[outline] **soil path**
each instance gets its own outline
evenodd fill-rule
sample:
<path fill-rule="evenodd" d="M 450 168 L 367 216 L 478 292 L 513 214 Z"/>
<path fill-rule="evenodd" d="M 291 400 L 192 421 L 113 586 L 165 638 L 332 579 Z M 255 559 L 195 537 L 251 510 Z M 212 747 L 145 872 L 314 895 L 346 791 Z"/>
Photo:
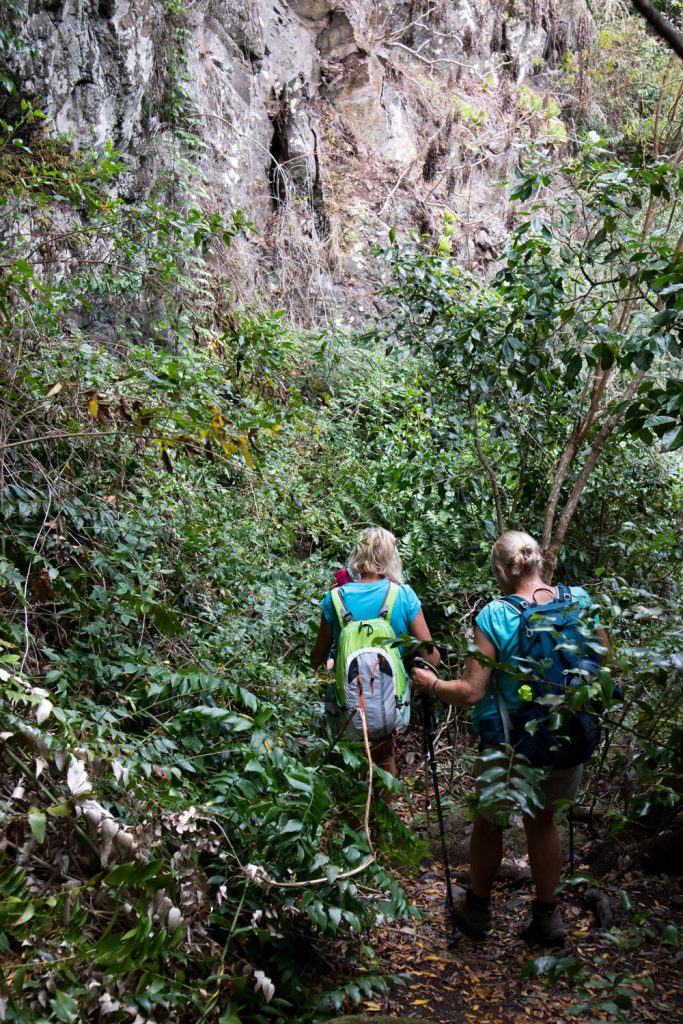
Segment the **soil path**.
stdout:
<path fill-rule="evenodd" d="M 463 937 L 455 944 L 450 941 L 451 929 L 444 902 L 444 882 L 440 863 L 431 869 L 403 883 L 414 903 L 425 913 L 423 922 L 377 929 L 371 941 L 386 971 L 404 975 L 403 984 L 392 986 L 390 998 L 382 1003 L 370 999 L 363 1005 L 363 1015 L 385 1014 L 428 1019 L 449 1024 L 509 1024 L 580 1021 L 683 1022 L 683 952 L 661 940 L 667 926 L 683 927 L 683 909 L 672 905 L 672 882 L 633 876 L 628 880 L 632 909 L 616 930 L 600 931 L 581 891 L 566 894 L 563 909 L 570 931 L 565 949 L 546 955 L 543 950 L 532 949 L 517 935 L 526 915 L 530 895 L 528 883 L 503 882 L 495 887 L 495 930 L 490 939 L 482 943 Z M 534 963 L 546 973 L 540 976 L 524 977 Z M 563 969 L 567 973 L 551 985 L 552 973 Z M 619 949 L 617 938 L 623 946 L 638 943 L 638 949 Z M 642 925 L 633 925 L 639 914 L 648 916 Z M 578 1017 L 572 1007 L 587 1006 Z"/>
<path fill-rule="evenodd" d="M 387 1014 L 391 1019 L 420 1019 L 452 1024 L 518 1024 L 583 1021 L 598 1024 L 617 1021 L 639 1024 L 683 1022 L 683 896 L 680 879 L 646 876 L 632 871 L 609 885 L 590 883 L 568 887 L 561 898 L 569 935 L 564 949 L 554 952 L 531 948 L 518 936 L 527 915 L 532 891 L 521 824 L 506 831 L 507 859 L 493 893 L 495 929 L 488 941 L 478 943 L 464 936 L 454 943 L 453 930 L 446 908 L 444 875 L 432 812 L 431 843 L 434 858 L 417 870 L 401 873 L 400 881 L 412 903 L 422 911 L 423 920 L 376 927 L 369 941 L 381 961 L 380 970 L 403 977 L 391 986 L 388 999 L 367 999 L 357 1010 L 365 1020 Z M 449 852 L 453 881 L 462 887 L 467 884 L 467 827 L 461 814 L 450 818 Z M 581 860 L 581 833 L 577 834 L 577 872 L 590 870 Z M 418 812 L 424 804 L 424 794 L 414 794 Z"/>

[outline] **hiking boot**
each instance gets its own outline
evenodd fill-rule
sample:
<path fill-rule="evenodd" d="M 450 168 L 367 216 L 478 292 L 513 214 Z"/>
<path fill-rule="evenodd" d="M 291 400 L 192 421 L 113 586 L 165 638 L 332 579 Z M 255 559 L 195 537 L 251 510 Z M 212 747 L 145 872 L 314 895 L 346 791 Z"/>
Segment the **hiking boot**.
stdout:
<path fill-rule="evenodd" d="M 566 930 L 558 904 L 542 904 L 535 899 L 531 905 L 531 913 L 530 917 L 520 935 L 528 942 L 545 947 L 559 947 L 563 945 L 566 935 Z"/>
<path fill-rule="evenodd" d="M 468 889 L 466 893 L 454 901 L 454 918 L 458 926 L 464 933 L 472 938 L 480 940 L 485 939 L 490 933 L 492 929 L 492 916 L 489 902 L 478 898 Z"/>

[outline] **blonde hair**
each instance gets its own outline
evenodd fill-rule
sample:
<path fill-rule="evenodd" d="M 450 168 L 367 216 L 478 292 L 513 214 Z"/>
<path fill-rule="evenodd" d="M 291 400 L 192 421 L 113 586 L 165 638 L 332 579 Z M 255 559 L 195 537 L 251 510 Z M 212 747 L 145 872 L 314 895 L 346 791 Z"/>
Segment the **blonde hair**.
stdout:
<path fill-rule="evenodd" d="M 543 566 L 543 559 L 540 547 L 536 540 L 525 532 L 512 530 L 504 533 L 496 540 L 491 552 L 491 559 L 493 566 L 500 565 L 510 575 L 516 577 L 527 575 L 534 571 L 540 571 Z"/>
<path fill-rule="evenodd" d="M 395 536 L 386 529 L 379 527 L 372 527 L 362 531 L 352 549 L 349 559 L 349 566 L 351 574 L 355 579 L 365 574 L 371 573 L 389 577 L 398 582 L 403 582 L 403 570 L 401 558 L 397 549 Z"/>

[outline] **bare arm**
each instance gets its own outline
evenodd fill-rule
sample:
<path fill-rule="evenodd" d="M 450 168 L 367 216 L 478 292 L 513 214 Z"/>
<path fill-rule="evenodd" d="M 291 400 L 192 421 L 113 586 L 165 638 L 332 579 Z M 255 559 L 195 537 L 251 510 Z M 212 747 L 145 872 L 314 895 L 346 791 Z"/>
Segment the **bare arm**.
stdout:
<path fill-rule="evenodd" d="M 409 623 L 409 629 L 412 636 L 426 644 L 425 649 L 421 652 L 421 656 L 435 667 L 439 666 L 441 660 L 439 652 L 435 646 L 428 647 L 432 641 L 431 633 L 426 621 L 423 611 L 420 609 L 413 620 Z"/>
<path fill-rule="evenodd" d="M 468 657 L 461 679 L 447 680 L 438 679 L 435 684 L 436 674 L 426 669 L 415 668 L 410 675 L 417 690 L 435 695 L 444 702 L 460 706 L 470 706 L 476 704 L 484 697 L 487 683 L 492 671 L 491 667 L 481 665 L 474 657 Z M 497 652 L 491 641 L 476 627 L 474 635 L 474 643 L 482 654 L 493 660 L 497 659 Z"/>
<path fill-rule="evenodd" d="M 600 660 L 603 665 L 609 662 L 611 657 L 611 647 L 607 633 L 601 626 L 598 630 L 598 640 L 601 646 L 606 647 L 606 654 L 602 655 Z"/>
<path fill-rule="evenodd" d="M 332 629 L 324 614 L 321 614 L 321 620 L 317 637 L 311 653 L 310 662 L 313 668 L 316 669 L 326 661 L 332 642 Z"/>

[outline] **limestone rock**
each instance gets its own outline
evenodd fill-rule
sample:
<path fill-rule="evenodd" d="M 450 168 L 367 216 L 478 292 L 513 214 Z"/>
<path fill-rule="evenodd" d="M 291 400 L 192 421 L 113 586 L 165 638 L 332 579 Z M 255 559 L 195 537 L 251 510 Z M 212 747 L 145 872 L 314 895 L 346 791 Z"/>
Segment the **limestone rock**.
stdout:
<path fill-rule="evenodd" d="M 371 247 L 386 240 L 389 226 L 434 232 L 444 206 L 456 214 L 463 229 L 453 237 L 453 253 L 465 262 L 494 267 L 511 208 L 496 180 L 509 176 L 520 151 L 517 112 L 519 86 L 553 89 L 552 63 L 568 49 L 585 47 L 595 31 L 585 0 L 540 0 L 503 11 L 497 0 L 462 0 L 427 11 L 406 0 L 197 0 L 176 11 L 166 0 L 30 0 L 28 16 L 20 21 L 12 11 L 0 10 L 0 19 L 24 40 L 25 46 L 0 50 L 0 70 L 15 80 L 19 92 L 48 113 L 48 131 L 70 139 L 73 150 L 102 149 L 107 141 L 122 152 L 128 170 L 118 185 L 119 195 L 140 195 L 177 165 L 177 152 L 200 170 L 209 203 L 224 213 L 242 207 L 261 232 L 260 240 L 236 243 L 235 287 L 279 294 L 278 274 L 291 283 L 295 269 L 301 286 L 283 290 L 287 303 L 299 302 L 298 316 L 315 322 L 318 301 L 329 314 L 331 296 L 349 308 L 366 311 L 384 268 L 369 257 Z M 12 121 L 18 109 L 16 96 L 0 95 L 0 116 Z M 277 266 L 290 252 L 296 268 Z M 188 157 L 188 133 L 199 141 Z M 365 210 L 362 221 L 353 220 L 353 211 Z"/>

